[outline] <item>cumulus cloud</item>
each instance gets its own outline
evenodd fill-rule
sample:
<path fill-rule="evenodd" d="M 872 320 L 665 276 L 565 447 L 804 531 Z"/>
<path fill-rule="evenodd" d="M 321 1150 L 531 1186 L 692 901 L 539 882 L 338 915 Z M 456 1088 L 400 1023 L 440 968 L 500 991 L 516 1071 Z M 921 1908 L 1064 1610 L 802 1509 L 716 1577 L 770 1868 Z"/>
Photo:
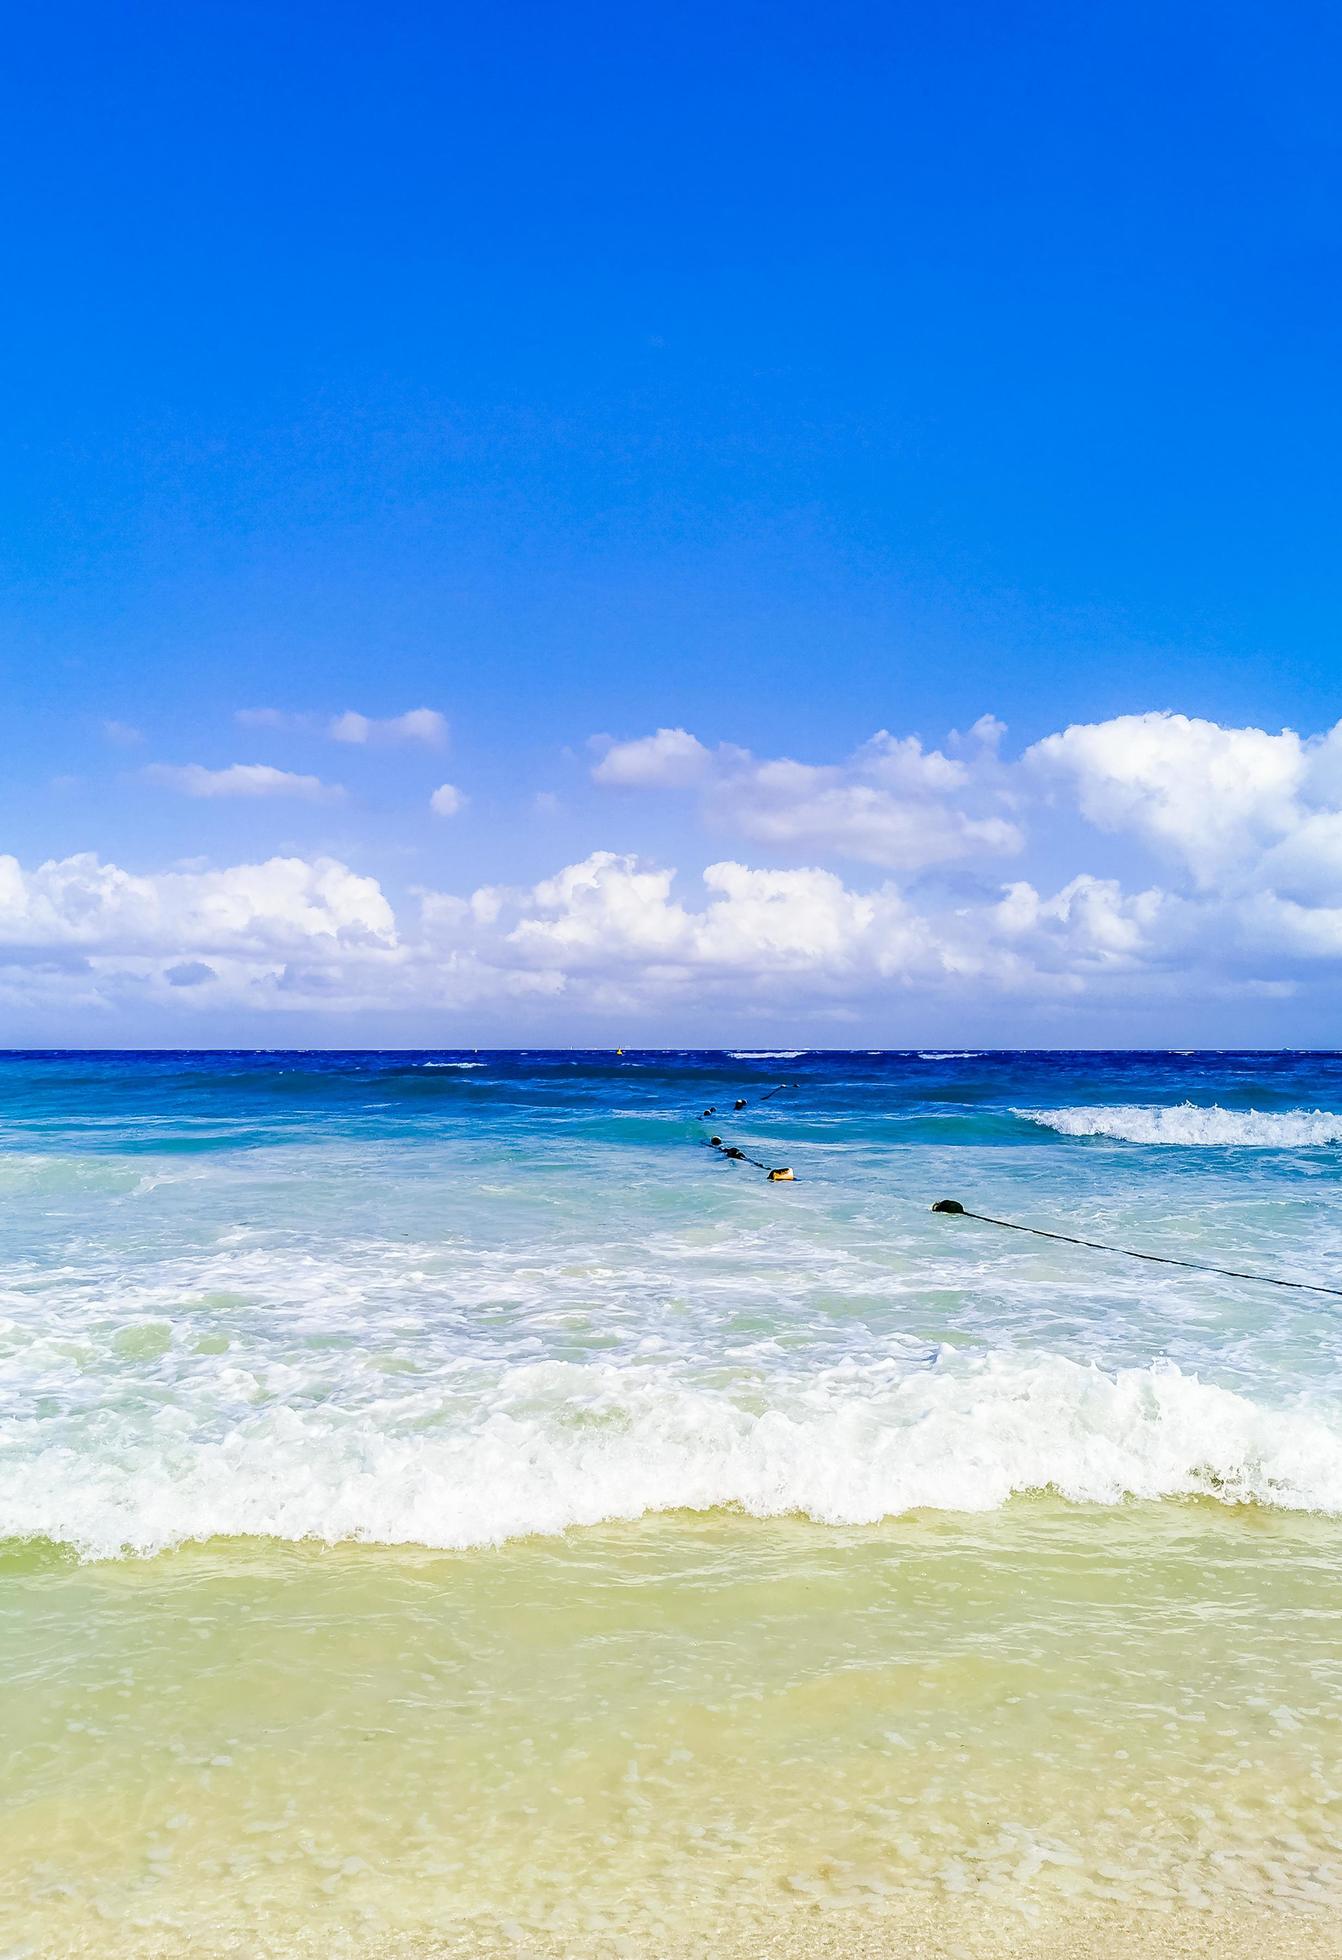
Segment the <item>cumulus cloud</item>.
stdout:
<path fill-rule="evenodd" d="M 1325 734 L 1306 738 L 1288 729 L 1275 734 L 1253 727 L 1232 728 L 1175 713 L 1155 712 L 1072 726 L 1033 745 L 1024 759 L 1040 778 L 1074 797 L 1083 817 L 1101 829 L 1133 834 L 1190 874 L 1198 890 L 1228 892 L 1270 888 L 1299 898 L 1342 898 L 1342 722 Z"/>
<path fill-rule="evenodd" d="M 654 735 L 611 745 L 592 771 L 593 779 L 604 786 L 661 787 L 685 787 L 705 780 L 714 768 L 713 753 L 688 731 L 678 728 L 659 728 Z"/>
<path fill-rule="evenodd" d="M 999 747 L 1007 732 L 1007 725 L 992 713 L 984 713 L 972 724 L 968 732 L 968 739 L 994 751 Z M 966 738 L 955 737 L 958 742 Z"/>
<path fill-rule="evenodd" d="M 719 819 L 755 841 L 897 869 L 913 870 L 979 855 L 1013 854 L 1024 841 L 1017 824 L 1001 816 L 974 817 L 943 799 L 938 788 L 909 781 L 900 791 L 852 778 L 847 772 L 783 761 L 760 764 L 723 784 L 713 806 Z M 921 756 L 922 764 L 946 764 L 946 758 Z"/>
<path fill-rule="evenodd" d="M 235 764 L 221 769 L 210 769 L 198 764 L 174 765 L 152 764 L 142 772 L 147 780 L 197 798 L 250 798 L 289 797 L 309 801 L 328 801 L 341 799 L 345 793 L 340 786 L 327 784 L 315 776 L 284 771 L 264 764 Z"/>
<path fill-rule="evenodd" d="M 938 749 L 882 730 L 842 764 L 818 765 L 707 747 L 681 729 L 606 748 L 597 770 L 622 748 L 615 779 L 636 790 L 657 778 L 791 862 L 757 864 L 736 848 L 696 872 L 602 848 L 529 884 L 410 894 L 400 917 L 378 882 L 333 859 L 285 857 L 221 868 L 194 861 L 140 874 L 83 854 L 29 868 L 0 856 L 0 1000 L 92 1010 L 141 997 L 184 1015 L 234 1006 L 261 1012 L 465 1008 L 482 1016 L 518 1012 L 633 1015 L 702 1010 L 709 1026 L 754 1009 L 791 1018 L 889 1014 L 896 996 L 949 1002 L 958 1017 L 995 1015 L 997 1001 L 1132 1004 L 1237 994 L 1269 1002 L 1315 982 L 1323 999 L 1342 959 L 1342 737 L 1239 729 L 1158 713 L 1068 728 L 1035 744 L 1019 764 L 1000 760 L 995 726 Z M 1160 860 L 1137 878 L 1098 874 L 1086 855 L 1097 841 L 1090 824 L 1137 840 Z M 1055 875 L 992 872 L 1019 843 L 1026 812 Z M 284 774 L 238 764 L 250 787 L 196 793 L 279 794 L 255 781 Z M 459 792 L 445 783 L 433 798 L 443 815 L 459 807 Z M 826 851 L 851 862 L 842 873 L 818 860 Z M 973 877 L 928 872 L 968 864 Z"/>
<path fill-rule="evenodd" d="M 430 808 L 434 814 L 444 817 L 451 817 L 459 813 L 468 800 L 460 789 L 449 783 L 444 783 L 432 793 L 429 800 Z"/>
<path fill-rule="evenodd" d="M 812 765 L 785 758 L 761 760 L 729 744 L 711 750 L 683 728 L 662 728 L 651 736 L 610 746 L 592 771 L 595 782 L 607 786 L 692 789 L 698 794 L 706 817 L 717 826 L 780 850 L 792 849 L 906 871 L 973 858 L 1013 854 L 1023 846 L 1018 823 L 993 806 L 1004 800 L 1000 772 L 978 760 L 974 766 L 925 747 L 916 735 L 898 737 L 881 729 L 841 765 Z M 981 754 L 990 755 L 1002 726 L 984 717 L 973 730 Z"/>
<path fill-rule="evenodd" d="M 599 851 L 526 889 L 478 893 L 468 902 L 426 893 L 420 918 L 427 942 L 494 975 L 491 985 L 503 993 L 542 986 L 549 997 L 569 997 L 596 1006 L 678 999 L 739 1000 L 743 990 L 773 995 L 796 986 L 799 1000 L 833 1000 L 854 987 L 886 979 L 899 984 L 983 968 L 983 960 L 913 913 L 893 886 L 871 893 L 852 892 L 836 874 L 822 869 L 768 870 L 729 861 L 712 864 L 681 893 L 676 872 L 621 853 Z"/>
<path fill-rule="evenodd" d="M 1129 967 L 1142 953 L 1140 934 L 1124 936 L 1122 894 L 1069 890 L 1050 900 L 1019 884 L 1006 899 L 938 912 L 919 911 L 893 882 L 863 892 L 824 868 L 762 869 L 728 859 L 708 866 L 696 882 L 626 854 L 600 851 L 527 889 L 479 894 L 471 902 L 424 895 L 421 924 L 428 941 L 491 970 L 504 994 L 528 976 L 547 978 L 550 995 L 619 1008 L 677 1000 L 788 1002 L 799 1013 L 896 989 L 1069 992 L 1074 985 L 1073 968 Z"/>
<path fill-rule="evenodd" d="M 435 747 L 443 745 L 447 736 L 447 720 L 439 711 L 424 706 L 390 718 L 377 719 L 349 710 L 333 718 L 327 729 L 331 739 L 349 744 L 416 742 Z"/>
<path fill-rule="evenodd" d="M 986 921 L 992 936 L 1002 944 L 1026 947 L 1032 963 L 1056 969 L 1060 962 L 1079 978 L 1100 971 L 1135 971 L 1168 951 L 1169 925 L 1179 903 L 1157 887 L 1126 895 L 1118 881 L 1081 873 L 1051 896 L 1043 896 L 1025 880 L 1009 884 Z"/>
<path fill-rule="evenodd" d="M 677 1003 L 783 1002 L 791 1014 L 848 1001 L 865 990 L 965 983 L 1011 989 L 1031 974 L 1024 919 L 999 932 L 984 907 L 975 919 L 921 916 L 892 884 L 861 892 L 823 868 L 761 869 L 727 859 L 682 882 L 672 869 L 600 850 L 529 887 L 481 887 L 469 896 L 425 892 L 406 930 L 377 882 L 332 859 L 280 858 L 228 868 L 136 874 L 87 854 L 24 869 L 13 857 L 0 858 L 0 995 L 39 987 L 44 1005 L 56 998 L 90 1007 L 122 1004 L 136 994 L 182 1011 L 222 1004 L 263 1011 L 499 1005 L 564 1001 L 579 1013 Z"/>
<path fill-rule="evenodd" d="M 396 947 L 396 919 L 377 882 L 332 859 L 276 858 L 230 868 L 133 874 L 90 853 L 47 862 L 28 872 L 11 856 L 0 856 L 0 947 L 25 950 L 77 948 L 89 953 L 178 955 L 224 953 L 265 956 L 292 950 L 344 953 Z"/>

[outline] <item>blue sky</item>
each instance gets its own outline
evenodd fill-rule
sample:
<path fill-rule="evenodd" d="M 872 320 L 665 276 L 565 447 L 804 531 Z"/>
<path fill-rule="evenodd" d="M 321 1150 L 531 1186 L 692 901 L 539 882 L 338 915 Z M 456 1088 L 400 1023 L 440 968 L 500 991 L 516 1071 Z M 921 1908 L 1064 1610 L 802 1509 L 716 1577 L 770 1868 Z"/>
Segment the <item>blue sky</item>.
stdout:
<path fill-rule="evenodd" d="M 818 1041 L 1341 1041 L 1342 825 L 1327 733 L 1339 718 L 1338 18 L 1319 7 L 522 6 L 269 6 L 32 10 L 12 24 L 0 126 L 8 196 L 1 624 L 12 745 L 0 812 L 0 1040 L 83 1041 L 747 1040 L 756 1028 Z M 729 895 L 702 872 L 727 863 L 758 881 Z M 697 745 L 635 750 L 662 728 Z M 331 736 L 351 711 L 364 739 Z"/>

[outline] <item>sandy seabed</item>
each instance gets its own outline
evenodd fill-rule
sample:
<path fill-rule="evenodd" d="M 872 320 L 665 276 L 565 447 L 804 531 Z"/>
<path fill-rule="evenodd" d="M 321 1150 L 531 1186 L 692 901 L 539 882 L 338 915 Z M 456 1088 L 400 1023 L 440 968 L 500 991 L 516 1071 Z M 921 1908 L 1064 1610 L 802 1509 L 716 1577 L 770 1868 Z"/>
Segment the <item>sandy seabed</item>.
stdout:
<path fill-rule="evenodd" d="M 73 1948 L 63 1945 L 60 1960 L 215 1960 L 246 1954 L 255 1960 L 459 1960 L 702 1960 L 703 1955 L 728 1960 L 1129 1960 L 1342 1960 L 1342 1914 L 1332 1911 L 1315 1914 L 1247 1910 L 1172 1911 L 1111 1908 L 1042 1912 L 1032 1919 L 991 1906 L 920 1900 L 888 1910 L 876 1918 L 835 1914 L 789 1915 L 772 1924 L 707 1921 L 692 1930 L 622 1932 L 613 1927 L 561 1936 L 475 1925 L 432 1936 L 380 1938 L 328 1927 L 308 1935 L 228 1935 L 217 1944 L 200 1934 L 183 1939 L 162 1931 L 129 1935 L 104 1924 Z M 13 1950 L 15 1960 L 46 1960 L 46 1948 L 25 1945 Z"/>
<path fill-rule="evenodd" d="M 386 1960 L 430 1960 L 430 1956 L 513 1955 L 515 1960 L 698 1960 L 709 1954 L 727 1960 L 1127 1960 L 1127 1956 L 1146 1956 L 1150 1960 L 1310 1960 L 1337 1960 L 1342 1954 L 1342 1914 L 1315 1917 L 1239 1911 L 1228 1913 L 1099 1912 L 1028 1922 L 1016 1915 L 931 1903 L 881 1917 L 880 1922 L 783 1922 L 771 1929 L 722 1926 L 671 1939 L 613 1935 L 555 1943 L 452 1943 L 388 1950 Z"/>

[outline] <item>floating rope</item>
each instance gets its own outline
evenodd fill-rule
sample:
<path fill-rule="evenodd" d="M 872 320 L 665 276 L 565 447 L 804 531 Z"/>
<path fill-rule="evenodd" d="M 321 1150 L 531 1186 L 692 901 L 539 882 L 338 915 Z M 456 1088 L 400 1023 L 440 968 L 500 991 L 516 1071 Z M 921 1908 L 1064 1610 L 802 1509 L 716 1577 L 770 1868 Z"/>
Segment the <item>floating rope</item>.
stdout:
<path fill-rule="evenodd" d="M 727 1145 L 720 1136 L 713 1134 L 707 1139 L 709 1146 L 729 1160 L 744 1162 L 765 1171 L 769 1182 L 795 1181 L 795 1173 L 787 1166 L 772 1168 L 735 1146 Z M 779 1083 L 759 1100 L 766 1101 L 783 1090 L 798 1087 L 797 1083 Z M 715 1105 L 702 1109 L 702 1120 L 706 1120 L 718 1114 Z M 739 1112 L 747 1107 L 747 1098 L 737 1098 L 734 1103 L 734 1111 Z"/>
<path fill-rule="evenodd" d="M 1308 1291 L 1342 1298 L 1342 1288 L 1210 1265 L 1174 1257 L 1120 1247 L 1017 1223 L 968 1210 L 955 1199 L 942 1199 L 931 1206 L 932 1212 L 958 1216 L 1050 1240 L 1217 1276 L 1268 1284 L 1283 1288 Z"/>

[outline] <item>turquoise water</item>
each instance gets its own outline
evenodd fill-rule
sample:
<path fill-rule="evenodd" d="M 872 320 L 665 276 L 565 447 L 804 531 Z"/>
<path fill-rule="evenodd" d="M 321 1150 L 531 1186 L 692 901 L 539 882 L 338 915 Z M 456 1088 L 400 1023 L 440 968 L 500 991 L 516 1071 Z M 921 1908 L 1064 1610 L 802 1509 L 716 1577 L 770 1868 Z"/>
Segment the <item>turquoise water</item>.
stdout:
<path fill-rule="evenodd" d="M 9 1058 L 0 1074 L 0 1538 L 45 1538 L 97 1556 L 237 1533 L 461 1547 L 688 1505 L 866 1523 L 922 1505 L 972 1511 L 1040 1487 L 1101 1502 L 1205 1492 L 1308 1510 L 1342 1506 L 1339 1301 L 1112 1258 L 930 1214 L 944 1194 L 1005 1217 L 1172 1255 L 1334 1283 L 1342 1276 L 1341 1063 L 1329 1057 L 726 1056 L 218 1056 Z M 789 1161 L 798 1181 L 782 1187 L 704 1147 L 714 1123 L 761 1161 Z"/>
<path fill-rule="evenodd" d="M 1054 1904 L 1317 1913 L 1340 1903 L 1337 1516 L 1342 1509 L 1341 1300 L 1145 1264 L 932 1214 L 935 1198 L 1079 1236 L 1329 1285 L 1342 1284 L 1342 1058 L 1309 1055 L 445 1054 L 22 1055 L 0 1059 L 0 1860 L 23 1878 L 7 1930 L 35 1951 L 206 1951 L 222 1927 L 249 1952 L 394 1937 L 523 1931 L 693 1941 L 728 1905 L 757 1929 L 820 1910 L 877 1918 L 910 1900 L 988 1899 L 1025 1916 Z M 782 1185 L 706 1146 L 709 1132 L 797 1176 Z M 723 1886 L 692 1875 L 709 1832 Z"/>

